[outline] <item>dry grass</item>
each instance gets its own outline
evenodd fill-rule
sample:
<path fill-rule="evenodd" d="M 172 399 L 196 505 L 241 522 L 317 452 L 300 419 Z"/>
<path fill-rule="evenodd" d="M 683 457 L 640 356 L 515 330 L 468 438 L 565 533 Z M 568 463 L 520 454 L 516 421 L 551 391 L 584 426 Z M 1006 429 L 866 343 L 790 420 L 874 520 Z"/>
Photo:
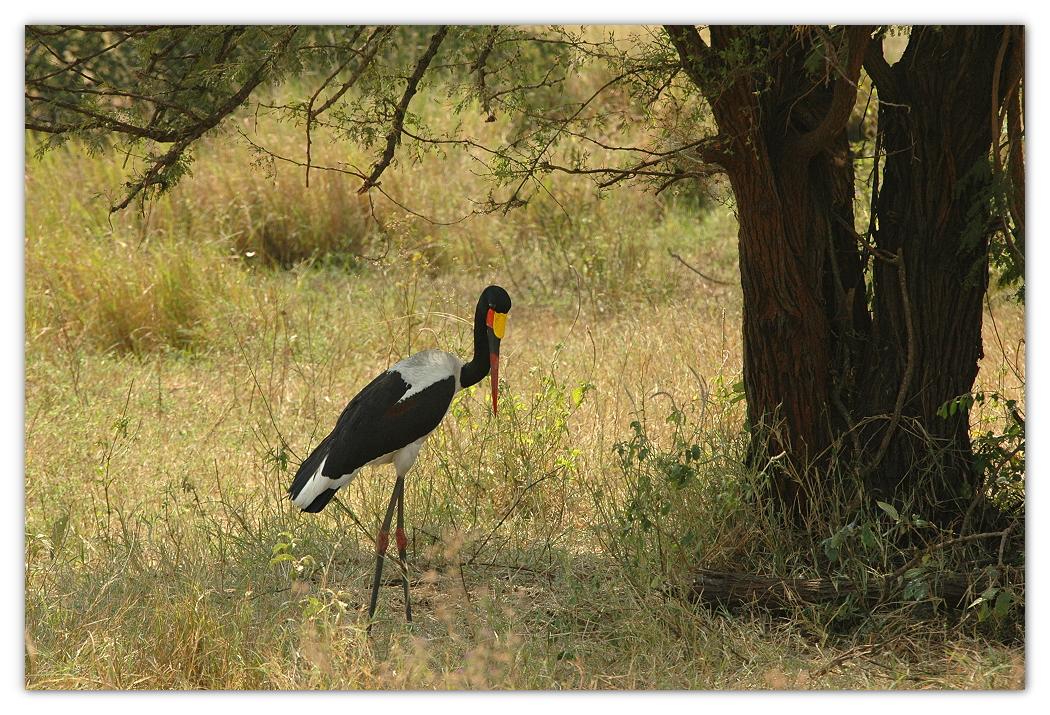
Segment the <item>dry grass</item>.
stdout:
<path fill-rule="evenodd" d="M 379 199 L 368 222 L 348 185 L 333 176 L 312 177 L 309 191 L 295 172 L 251 173 L 251 154 L 228 141 L 202 147 L 194 178 L 144 212 L 106 217 L 103 192 L 115 186 L 119 159 L 58 152 L 27 166 L 25 421 L 26 687 L 34 689 L 591 688 L 1023 688 L 1023 647 L 940 621 L 916 623 L 890 615 L 847 630 L 821 609 L 786 615 L 700 611 L 662 593 L 662 582 L 684 564 L 670 544 L 692 525 L 692 548 L 710 562 L 730 562 L 762 547 L 755 516 L 739 497 L 746 478 L 737 462 L 742 411 L 731 390 L 740 373 L 740 289 L 707 283 L 667 256 L 670 249 L 719 278 L 735 276 L 733 218 L 720 208 L 704 213 L 628 189 L 598 203 L 581 184 L 568 183 L 524 211 L 439 227 Z M 282 493 L 295 467 L 331 426 L 346 400 L 381 369 L 412 351 L 435 347 L 467 353 L 470 308 L 488 282 L 504 284 L 515 298 L 503 351 L 501 414 L 493 419 L 483 390 L 467 391 L 422 452 L 406 492 L 415 623 L 404 624 L 400 587 L 383 588 L 376 628 L 366 639 L 362 622 L 374 558 L 371 543 L 393 480 L 385 469 L 368 471 L 320 516 L 298 514 Z M 672 450 L 676 437 L 701 445 L 710 461 L 692 487 L 659 496 L 669 511 L 654 517 L 671 542 L 624 530 L 624 503 L 638 489 L 615 447 L 632 439 L 635 419 L 660 449 Z M 470 210 L 449 197 L 448 186 L 475 187 L 465 164 L 432 158 L 388 178 L 391 194 L 445 220 Z M 1002 350 L 988 348 L 982 383 L 1017 393 L 1023 383 L 1023 310 L 1002 301 L 993 305 Z M 296 138 L 276 135 L 265 140 L 290 151 Z"/>

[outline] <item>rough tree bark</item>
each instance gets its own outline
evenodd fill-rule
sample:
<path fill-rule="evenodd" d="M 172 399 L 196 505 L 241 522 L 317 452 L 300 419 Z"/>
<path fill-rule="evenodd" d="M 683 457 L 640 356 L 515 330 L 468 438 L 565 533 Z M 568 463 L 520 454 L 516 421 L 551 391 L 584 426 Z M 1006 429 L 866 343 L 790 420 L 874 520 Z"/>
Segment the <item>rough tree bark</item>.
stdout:
<path fill-rule="evenodd" d="M 896 430 L 889 438 L 881 460 L 871 468 L 866 487 L 877 499 L 930 505 L 946 519 L 964 513 L 977 486 L 973 471 L 968 410 L 964 407 L 945 419 L 936 412 L 947 401 L 972 390 L 982 352 L 982 305 L 988 281 L 988 243 L 991 217 L 984 205 L 991 174 L 992 122 L 1007 98 L 1009 81 L 992 90 L 999 52 L 1017 52 L 1007 28 L 996 26 L 915 27 L 901 61 L 890 68 L 879 51 L 869 51 L 864 64 L 880 92 L 879 128 L 886 157 L 883 181 L 875 203 L 876 223 L 873 237 L 878 249 L 901 258 L 907 293 L 901 293 L 902 267 L 883 261 L 874 262 L 872 280 L 872 329 L 859 373 L 865 389 L 856 391 L 856 413 L 868 416 L 901 414 Z M 864 429 L 865 442 L 881 445 L 893 421 L 874 420 Z"/>

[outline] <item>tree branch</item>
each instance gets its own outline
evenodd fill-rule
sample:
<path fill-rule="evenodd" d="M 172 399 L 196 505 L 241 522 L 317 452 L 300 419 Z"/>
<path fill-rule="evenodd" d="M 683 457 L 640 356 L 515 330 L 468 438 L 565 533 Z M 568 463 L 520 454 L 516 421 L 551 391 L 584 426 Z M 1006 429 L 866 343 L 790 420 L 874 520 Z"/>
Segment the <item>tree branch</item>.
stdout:
<path fill-rule="evenodd" d="M 831 104 L 820 124 L 814 129 L 799 137 L 788 147 L 788 151 L 798 156 L 800 163 L 804 163 L 815 154 L 827 146 L 841 132 L 849 118 L 855 104 L 857 95 L 857 83 L 867 47 L 870 43 L 873 26 L 850 26 L 845 29 L 844 41 L 849 55 L 847 64 L 836 79 Z M 828 47 L 828 51 L 833 52 L 832 48 Z"/>
<path fill-rule="evenodd" d="M 893 75 L 893 70 L 884 57 L 883 42 L 881 37 L 876 41 L 871 42 L 865 47 L 863 62 L 863 67 L 879 91 L 880 99 L 884 98 L 888 99 L 896 96 L 897 90 Z"/>
<path fill-rule="evenodd" d="M 1022 26 L 1018 31 L 1015 50 L 1011 55 L 1012 75 L 1016 75 L 1016 83 L 1007 104 L 1007 137 L 1009 145 L 1009 174 L 1013 191 L 1010 200 L 1010 212 L 1015 224 L 1023 236 L 1025 228 L 1025 163 L 1022 97 L 1024 80 L 1025 30 Z"/>
<path fill-rule="evenodd" d="M 83 57 L 78 57 L 49 73 L 39 77 L 27 78 L 26 83 L 33 85 L 75 69 L 80 65 L 88 61 L 113 50 L 133 38 L 138 34 L 146 34 L 163 28 L 165 26 L 142 26 L 130 28 L 115 28 L 113 32 L 127 32 L 124 36 L 111 44 L 93 53 Z M 61 56 L 40 40 L 40 36 L 56 36 L 68 29 L 75 29 L 67 27 L 56 33 L 46 33 L 35 27 L 27 26 L 27 30 L 35 36 L 38 42 L 48 50 L 56 59 L 63 60 Z"/>
<path fill-rule="evenodd" d="M 872 462 L 867 468 L 869 472 L 875 471 L 883 458 L 898 424 L 900 420 L 907 393 L 910 388 L 915 362 L 915 338 L 912 313 L 907 288 L 903 253 L 903 249 L 898 249 L 897 255 L 889 262 L 895 264 L 897 268 L 906 328 L 907 342 L 907 361 L 904 373 L 902 377 L 892 417 L 879 448 Z"/>
<path fill-rule="evenodd" d="M 110 213 L 121 210 L 129 205 L 140 192 L 156 185 L 164 185 L 163 172 L 168 168 L 176 165 L 188 146 L 198 139 L 205 133 L 216 126 L 246 100 L 267 75 L 273 65 L 284 53 L 298 29 L 298 26 L 291 26 L 268 58 L 261 62 L 249 79 L 215 111 L 201 122 L 176 134 L 177 138 L 173 147 L 158 158 L 140 180 L 128 185 L 129 191 L 121 203 L 110 208 Z"/>
<path fill-rule="evenodd" d="M 25 98 L 31 102 L 46 103 L 95 120 L 98 128 L 102 128 L 138 139 L 147 139 L 161 143 L 170 143 L 176 141 L 180 138 L 180 134 L 177 130 L 157 131 L 124 122 L 103 113 L 99 112 L 58 100 L 49 100 L 27 93 Z M 39 125 L 33 123 L 33 120 L 26 120 L 26 129 L 36 129 Z M 89 125 L 88 127 L 76 127 L 79 129 L 94 128 Z M 61 133 L 52 128 L 51 133 Z"/>
<path fill-rule="evenodd" d="M 711 65 L 716 56 L 712 50 L 704 42 L 695 26 L 691 25 L 665 25 L 664 29 L 679 55 L 682 67 L 693 83 L 707 95 L 708 83 L 700 68 Z"/>
<path fill-rule="evenodd" d="M 381 26 L 376 28 L 366 41 L 361 52 L 353 53 L 321 84 L 310 98 L 307 109 L 306 132 L 306 186 L 309 187 L 312 141 L 312 127 L 318 116 L 327 110 L 345 94 L 357 81 L 371 64 L 375 56 L 382 45 L 382 41 L 394 29 L 390 26 Z M 319 107 L 315 109 L 314 104 L 322 91 L 349 63 L 353 58 L 354 54 L 362 54 L 357 68 L 351 77 L 341 85 L 339 89 Z M 377 40 L 372 48 L 366 53 L 362 53 L 373 41 Z M 350 41 L 351 46 L 356 40 L 360 31 Z"/>
<path fill-rule="evenodd" d="M 448 26 L 440 26 L 431 39 L 430 44 L 417 63 L 413 73 L 409 78 L 405 91 L 395 112 L 391 130 L 386 137 L 386 145 L 382 157 L 357 193 L 364 193 L 374 185 L 393 159 L 396 147 L 400 142 L 404 121 L 410 103 L 417 90 L 418 85 L 437 52 L 440 45 L 448 31 Z"/>
<path fill-rule="evenodd" d="M 51 85 L 41 82 L 33 84 L 34 89 L 41 89 L 75 95 L 90 95 L 102 97 L 112 97 L 137 100 L 163 108 L 168 108 L 185 116 L 193 122 L 201 123 L 205 120 L 187 107 L 170 102 L 155 96 L 151 96 L 136 92 L 113 90 L 104 90 L 84 88 L 68 88 Z M 85 113 L 80 107 L 54 101 L 55 106 L 61 106 L 72 111 Z M 28 95 L 26 96 L 37 101 L 48 101 L 36 96 Z M 147 128 L 142 131 L 152 131 Z"/>
<path fill-rule="evenodd" d="M 366 41 L 362 52 L 376 39 L 375 45 L 367 53 L 362 55 L 359 66 L 348 80 L 342 84 L 335 94 L 327 100 L 317 109 L 313 109 L 313 104 L 319 94 L 328 84 L 349 62 L 352 57 L 347 59 L 318 89 L 311 98 L 308 117 L 311 121 L 331 107 L 337 101 L 353 86 L 370 64 L 382 45 L 382 40 L 392 32 L 393 28 L 389 26 L 380 26 L 375 29 L 372 34 Z M 382 36 L 377 39 L 381 32 Z"/>
<path fill-rule="evenodd" d="M 499 26 L 492 26 L 488 35 L 484 46 L 475 63 L 474 70 L 477 75 L 477 88 L 480 99 L 482 103 L 483 112 L 487 115 L 486 121 L 494 121 L 495 117 L 491 112 L 489 98 L 485 96 L 486 86 L 485 80 L 487 60 L 493 48 L 499 32 Z"/>
<path fill-rule="evenodd" d="M 710 282 L 723 285 L 738 285 L 733 283 L 720 280 L 710 277 L 701 272 L 688 263 L 679 255 L 668 249 L 668 254 L 679 261 L 683 265 L 704 279 Z"/>
<path fill-rule="evenodd" d="M 889 253 L 872 245 L 862 236 L 842 217 L 833 213 L 833 217 L 845 228 L 874 256 L 885 262 L 897 266 L 907 340 L 907 362 L 898 392 L 893 413 L 890 417 L 890 422 L 874 458 L 865 468 L 868 473 L 873 472 L 881 462 L 883 458 L 902 415 L 903 407 L 911 382 L 915 360 L 915 336 L 911 306 L 907 288 L 903 249 L 899 249 L 895 255 Z"/>
<path fill-rule="evenodd" d="M 1013 527 L 1012 525 L 1001 531 L 977 534 L 953 538 L 930 546 L 922 551 L 902 566 L 884 578 L 883 585 L 883 600 L 887 597 L 889 588 L 893 581 L 907 573 L 912 568 L 921 562 L 923 558 L 933 553 L 955 545 L 980 539 L 998 537 L 1004 540 L 1000 543 L 1000 562 L 1003 544 Z"/>
<path fill-rule="evenodd" d="M 1002 176 L 1004 172 L 1003 162 L 1000 150 L 1000 143 L 1003 121 L 1010 112 L 1010 103 L 1019 91 L 1020 76 L 1015 69 L 1015 63 L 1011 62 L 1006 79 L 1006 90 L 1000 93 L 1000 83 L 1003 76 L 1003 64 L 1007 51 L 1012 43 L 1011 26 L 1005 26 L 997 55 L 992 77 L 992 108 L 991 119 L 993 170 L 996 175 Z M 1013 239 L 1006 211 L 1002 211 L 999 217 L 1003 225 L 1003 235 L 1007 248 L 1017 265 L 1023 268 L 1025 261 L 1024 256 L 1017 247 Z M 1010 144 L 1010 161 L 1014 162 L 1014 152 L 1019 148 Z M 1023 227 L 1024 219 L 1022 215 L 1019 224 L 1015 215 L 1015 223 Z M 1023 181 L 1021 187 L 1013 187 L 1015 191 L 1019 189 L 1023 192 Z M 1019 155 L 1023 156 L 1023 151 L 1016 151 Z"/>
<path fill-rule="evenodd" d="M 535 172 L 538 167 L 551 165 L 541 159 L 556 140 L 559 133 L 565 132 L 571 133 L 568 127 L 572 122 L 577 120 L 584 111 L 588 107 L 604 92 L 609 88 L 623 81 L 630 76 L 638 74 L 641 70 L 635 68 L 624 71 L 609 80 L 590 94 L 587 98 L 580 102 L 571 115 L 557 121 L 558 129 L 545 143 L 543 148 L 533 153 L 532 157 L 527 166 L 522 172 L 523 178 L 505 204 L 507 208 L 524 204 L 522 200 L 518 198 L 522 189 Z M 589 170 L 579 170 L 583 173 L 590 173 Z M 604 170 L 598 170 L 599 174 Z"/>

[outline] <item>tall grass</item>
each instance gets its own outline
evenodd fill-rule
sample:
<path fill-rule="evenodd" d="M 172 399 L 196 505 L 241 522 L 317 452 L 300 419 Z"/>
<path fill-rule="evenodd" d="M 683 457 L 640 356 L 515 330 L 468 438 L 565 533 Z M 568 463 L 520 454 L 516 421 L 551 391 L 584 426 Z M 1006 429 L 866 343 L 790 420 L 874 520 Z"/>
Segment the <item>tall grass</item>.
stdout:
<path fill-rule="evenodd" d="M 32 688 L 958 688 L 1023 686 L 1023 646 L 981 628 L 961 628 L 944 618 L 915 625 L 888 618 L 846 631 L 821 607 L 784 614 L 699 610 L 667 589 L 692 566 L 768 568 L 787 548 L 778 525 L 750 497 L 758 476 L 742 464 L 738 287 L 705 282 L 670 256 L 672 252 L 723 280 L 735 276 L 734 220 L 729 212 L 625 189 L 597 201 L 585 183 L 567 180 L 516 213 L 472 216 L 467 196 L 482 189 L 464 157 L 422 156 L 384 179 L 388 196 L 358 197 L 346 176 L 312 171 L 308 190 L 299 167 L 259 165 L 257 152 L 231 134 L 202 144 L 192 178 L 148 207 L 109 216 L 107 210 L 125 156 L 79 154 L 74 146 L 28 162 L 26 192 L 26 686 Z M 383 588 L 376 629 L 366 638 L 363 616 L 374 556 L 372 542 L 393 481 L 384 469 L 367 470 L 321 515 L 302 515 L 283 494 L 299 461 L 328 432 L 347 399 L 390 362 L 423 348 L 470 351 L 470 307 L 490 281 L 505 285 L 515 299 L 504 344 L 500 416 L 494 419 L 483 389 L 467 390 L 423 450 L 405 490 L 415 623 L 403 624 L 400 588 Z M 1016 392 L 1024 365 L 1006 349 L 990 354 L 981 376 Z M 1004 347 L 1023 339 L 1023 312 L 1007 303 L 994 305 Z M 253 143 L 293 157 L 300 137 L 243 125 Z M 333 142 L 314 160 L 328 166 L 368 162 Z M 814 564 L 780 562 L 784 573 L 811 573 Z"/>

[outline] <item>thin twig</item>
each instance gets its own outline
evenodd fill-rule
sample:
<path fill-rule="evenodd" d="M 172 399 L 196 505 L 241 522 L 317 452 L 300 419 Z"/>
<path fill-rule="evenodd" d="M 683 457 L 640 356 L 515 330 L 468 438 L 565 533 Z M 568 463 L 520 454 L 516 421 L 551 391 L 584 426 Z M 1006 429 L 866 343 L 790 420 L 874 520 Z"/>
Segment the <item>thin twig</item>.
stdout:
<path fill-rule="evenodd" d="M 468 565 L 479 567 L 502 568 L 515 571 L 526 571 L 534 573 L 542 573 L 548 569 L 540 569 L 518 565 L 503 564 L 497 563 L 472 561 L 467 564 Z"/>
<path fill-rule="evenodd" d="M 515 501 L 496 525 L 475 550 L 473 556 L 467 561 L 467 565 L 473 564 L 476 557 L 484 548 L 496 532 L 515 510 L 518 505 L 527 493 L 534 487 L 553 476 L 555 473 L 549 473 L 526 486 L 520 493 Z"/>
<path fill-rule="evenodd" d="M 833 659 L 825 665 L 815 671 L 811 671 L 811 676 L 818 678 L 824 676 L 833 669 L 852 659 L 870 654 L 875 651 L 875 647 L 859 647 L 850 650 L 843 654 Z"/>
<path fill-rule="evenodd" d="M 688 263 L 679 255 L 668 249 L 668 254 L 672 257 L 676 259 L 692 271 L 706 280 L 717 284 L 726 285 L 737 285 L 737 284 L 713 278 L 704 274 Z"/>
<path fill-rule="evenodd" d="M 1003 555 L 1007 537 L 1013 526 L 1012 525 L 1003 530 L 998 552 L 997 566 L 1002 568 L 1003 562 Z"/>
<path fill-rule="evenodd" d="M 364 526 L 360 521 L 354 512 L 341 501 L 337 499 L 332 502 L 334 506 L 341 508 L 359 528 L 366 538 L 375 543 L 376 539 Z"/>
<path fill-rule="evenodd" d="M 869 473 L 875 470 L 883 458 L 901 417 L 904 403 L 909 389 L 914 368 L 915 339 L 910 302 L 908 297 L 902 249 L 898 249 L 896 256 L 891 262 L 896 264 L 898 273 L 903 305 L 907 338 L 907 361 L 905 370 L 902 378 L 890 424 L 887 428 L 879 448 L 871 464 L 868 468 Z"/>
<path fill-rule="evenodd" d="M 854 460 L 861 452 L 859 436 L 855 428 L 855 422 L 852 415 L 843 402 L 841 396 L 844 381 L 850 373 L 850 351 L 846 343 L 852 322 L 852 307 L 855 296 L 855 286 L 847 293 L 843 287 L 833 232 L 828 225 L 828 254 L 834 280 L 836 308 L 836 326 L 840 335 L 840 345 L 843 367 L 841 374 L 834 380 L 831 395 L 832 402 L 842 415 L 847 425 L 854 448 Z M 842 223 L 849 223 L 843 218 L 836 214 Z"/>
<path fill-rule="evenodd" d="M 255 71 L 236 93 L 230 96 L 223 105 L 218 108 L 202 122 L 192 127 L 180 135 L 174 146 L 166 153 L 154 160 L 151 167 L 140 180 L 128 185 L 128 192 L 122 202 L 110 208 L 110 214 L 125 208 L 142 192 L 158 184 L 165 188 L 165 179 L 161 176 L 165 169 L 173 166 L 182 158 L 185 151 L 191 144 L 217 125 L 231 113 L 245 102 L 258 85 L 267 77 L 271 68 L 286 51 L 292 39 L 298 30 L 297 25 L 288 28 L 283 38 L 265 60 L 259 64 Z"/>
<path fill-rule="evenodd" d="M 545 156 L 560 134 L 566 130 L 604 91 L 631 76 L 639 74 L 641 70 L 631 70 L 622 73 L 606 82 L 583 101 L 579 105 L 571 115 L 560 121 L 558 131 L 553 133 L 540 150 L 536 152 L 528 167 L 524 172 L 524 177 L 514 190 L 507 204 L 507 210 L 516 205 L 521 201 L 518 197 L 528 181 L 534 178 L 536 170 L 549 163 L 540 159 Z M 539 187 L 544 188 L 541 181 Z"/>
<path fill-rule="evenodd" d="M 908 296 L 903 250 L 899 248 L 895 256 L 872 245 L 868 239 L 858 233 L 847 221 L 837 214 L 833 214 L 834 218 L 852 234 L 874 256 L 897 267 L 907 338 L 907 360 L 890 423 L 872 463 L 866 468 L 869 473 L 874 471 L 881 462 L 899 422 L 914 370 L 915 356 L 915 334 L 910 300 Z"/>
<path fill-rule="evenodd" d="M 1001 531 L 984 533 L 958 537 L 929 546 L 910 560 L 906 564 L 884 578 L 883 593 L 883 599 L 887 597 L 890 584 L 903 575 L 927 556 L 933 553 L 958 544 L 985 538 L 999 537 L 1004 540 L 1000 545 L 1000 560 L 1005 539 L 1013 527 L 1011 526 Z"/>
<path fill-rule="evenodd" d="M 477 91 L 482 104 L 483 113 L 487 116 L 486 121 L 494 121 L 495 117 L 490 110 L 489 98 L 485 96 L 486 87 L 485 80 L 485 67 L 488 57 L 492 50 L 499 31 L 499 26 L 494 24 L 491 28 L 486 40 L 485 44 L 476 61 L 474 69 L 477 75 Z"/>
<path fill-rule="evenodd" d="M 314 104 L 320 94 L 329 84 L 349 63 L 353 58 L 353 54 L 328 77 L 317 89 L 310 99 L 307 111 L 306 132 L 307 149 L 306 174 L 306 185 L 309 186 L 309 175 L 311 162 L 312 126 L 319 115 L 326 111 L 346 93 L 357 81 L 371 64 L 375 56 L 382 45 L 382 40 L 391 32 L 392 28 L 388 26 L 378 26 L 365 42 L 363 49 L 368 47 L 371 42 L 383 31 L 384 37 L 380 38 L 367 54 L 357 53 L 361 55 L 359 63 L 352 76 L 342 84 L 336 92 L 315 109 Z M 361 34 L 360 29 L 350 41 L 351 46 Z"/>
<path fill-rule="evenodd" d="M 274 414 L 261 384 L 253 368 L 245 347 L 241 341 L 241 339 L 229 318 L 227 316 L 226 321 L 233 335 L 246 366 L 262 400 L 271 424 L 277 434 L 283 447 L 289 450 L 293 456 L 297 456 L 291 449 L 287 441 L 281 432 Z M 272 388 L 270 392 L 272 395 Z"/>

